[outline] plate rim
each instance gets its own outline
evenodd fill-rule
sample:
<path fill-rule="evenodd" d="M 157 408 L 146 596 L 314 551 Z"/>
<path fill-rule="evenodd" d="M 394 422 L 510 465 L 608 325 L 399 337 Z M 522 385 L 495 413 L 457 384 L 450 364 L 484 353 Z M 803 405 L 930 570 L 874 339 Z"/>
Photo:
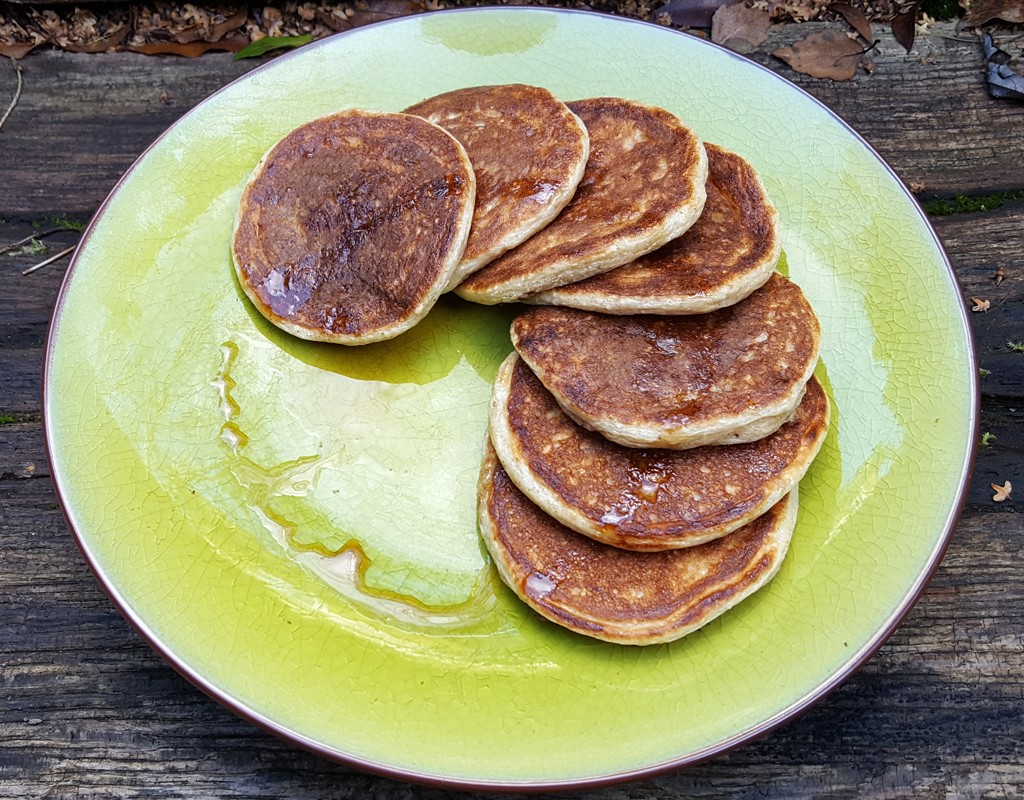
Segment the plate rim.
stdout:
<path fill-rule="evenodd" d="M 45 340 L 41 375 L 42 423 L 46 456 L 51 466 L 50 479 L 67 528 L 95 580 L 112 605 L 163 660 L 199 690 L 247 722 L 317 756 L 379 776 L 438 788 L 471 791 L 538 792 L 552 790 L 594 789 L 658 775 L 705 762 L 765 736 L 805 713 L 853 676 L 882 647 L 915 606 L 943 560 L 964 509 L 978 453 L 978 433 L 980 429 L 980 381 L 975 338 L 964 306 L 960 302 L 958 322 L 967 346 L 967 361 L 971 372 L 968 410 L 971 439 L 958 475 L 955 496 L 926 564 L 885 623 L 826 679 L 770 717 L 731 736 L 680 756 L 635 768 L 565 779 L 515 780 L 470 779 L 404 768 L 335 750 L 262 715 L 206 679 L 164 645 L 103 572 L 74 521 L 74 513 L 63 492 L 51 420 L 51 366 L 66 298 L 83 250 L 109 206 L 148 155 L 185 121 L 229 89 L 277 66 L 282 61 L 305 57 L 311 51 L 364 31 L 384 26 L 416 24 L 416 18 L 462 15 L 553 14 L 564 17 L 597 18 L 607 23 L 640 26 L 683 38 L 691 46 L 712 48 L 779 81 L 783 89 L 795 91 L 848 133 L 897 184 L 927 232 L 938 253 L 952 292 L 958 293 L 959 282 L 948 255 L 931 222 L 904 181 L 874 147 L 834 110 L 780 73 L 717 44 L 676 29 L 637 19 L 589 10 L 533 6 L 480 6 L 439 10 L 389 19 L 339 32 L 273 58 L 225 84 L 185 112 L 146 147 L 120 177 L 97 208 L 79 240 L 55 298 Z"/>

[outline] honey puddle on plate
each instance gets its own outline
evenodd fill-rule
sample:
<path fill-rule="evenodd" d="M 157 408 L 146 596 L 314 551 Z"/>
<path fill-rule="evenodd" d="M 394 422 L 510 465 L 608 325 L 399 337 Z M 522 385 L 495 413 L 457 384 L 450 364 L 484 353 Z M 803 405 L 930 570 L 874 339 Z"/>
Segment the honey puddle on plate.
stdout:
<path fill-rule="evenodd" d="M 477 538 L 474 507 L 476 467 L 486 421 L 486 376 L 464 360 L 430 375 L 423 385 L 367 380 L 360 364 L 366 360 L 366 349 L 333 348 L 341 362 L 355 352 L 356 376 L 325 368 L 324 348 L 316 347 L 317 358 L 291 358 L 272 342 L 240 336 L 220 344 L 220 366 L 211 384 L 219 401 L 220 441 L 229 454 L 228 470 L 244 504 L 286 554 L 364 610 L 416 626 L 462 626 L 484 617 L 495 606 L 495 578 Z M 246 387 L 252 377 L 278 373 L 282 364 L 301 374 L 277 383 L 297 390 L 295 416 L 310 417 L 309 408 L 323 409 L 327 419 L 312 423 L 294 436 L 296 445 L 312 433 L 319 445 L 312 451 L 279 460 L 286 446 L 260 447 L 260 426 L 266 431 L 265 416 L 281 413 L 264 386 Z M 456 411 L 467 415 L 473 422 L 450 420 L 448 431 L 432 417 L 453 415 L 430 406 L 429 393 L 441 397 L 465 395 L 465 381 L 481 384 L 474 402 Z M 419 541 L 406 552 L 395 552 L 375 536 L 380 528 L 407 525 L 406 541 Z M 437 483 L 459 481 L 440 517 L 430 509 L 430 498 L 439 494 Z M 453 464 L 451 455 L 444 455 L 456 430 L 471 438 L 472 444 L 455 447 L 455 458 L 469 464 Z M 419 511 L 402 507 L 401 495 L 416 494 L 418 482 L 425 508 Z M 452 557 L 451 552 L 471 547 L 477 563 L 470 573 L 466 555 Z M 439 566 L 420 557 L 434 549 L 444 554 Z M 376 513 L 356 507 L 369 490 L 375 495 L 368 498 Z M 402 462 L 413 463 L 429 452 L 428 463 L 406 470 Z M 408 426 L 390 439 L 388 421 Z M 238 400 L 248 394 L 259 406 L 247 419 L 248 400 Z M 344 428 L 331 424 L 332 418 L 352 417 Z M 311 378 L 318 389 L 301 391 Z M 379 513 L 393 503 L 394 516 Z M 422 442 L 424 434 L 436 437 L 436 442 Z M 307 343 L 283 341 L 306 350 Z M 338 524 L 351 511 L 352 522 Z M 352 414 L 338 413 L 346 403 Z M 444 475 L 455 467 L 457 476 Z M 361 441 L 352 437 L 359 428 Z"/>

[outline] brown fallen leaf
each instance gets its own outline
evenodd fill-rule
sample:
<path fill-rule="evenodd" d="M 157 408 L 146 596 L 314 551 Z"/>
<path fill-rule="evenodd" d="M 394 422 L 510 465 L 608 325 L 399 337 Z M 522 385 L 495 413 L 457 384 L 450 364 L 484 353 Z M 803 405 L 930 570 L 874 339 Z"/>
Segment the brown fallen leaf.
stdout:
<path fill-rule="evenodd" d="M 1002 502 L 1011 498 L 1012 486 L 1010 481 L 1006 481 L 1002 486 L 993 483 L 991 486 L 995 493 L 992 499 L 996 502 Z"/>
<path fill-rule="evenodd" d="M 1024 24 L 1024 0 L 973 0 L 968 11 L 960 22 L 959 27 L 979 27 L 994 19 L 1016 24 Z"/>
<path fill-rule="evenodd" d="M 992 278 L 995 282 L 998 286 L 1005 278 L 1005 271 L 1003 266 L 999 266 L 992 275 Z"/>
<path fill-rule="evenodd" d="M 0 56 L 8 57 L 17 60 L 22 58 L 29 52 L 37 46 L 38 42 L 8 42 L 0 41 Z"/>
<path fill-rule="evenodd" d="M 866 42 L 870 43 L 874 40 L 872 28 L 870 23 L 863 11 L 847 3 L 833 3 L 827 7 L 828 11 L 841 15 L 857 32 Z"/>
<path fill-rule="evenodd" d="M 905 7 L 894 16 L 891 23 L 892 33 L 897 42 L 909 53 L 912 48 L 916 35 L 916 27 L 917 19 L 923 0 L 918 0 Z"/>
<path fill-rule="evenodd" d="M 220 51 L 237 52 L 249 44 L 248 39 L 243 36 L 236 36 L 232 35 L 215 42 L 194 42 L 182 43 L 174 42 L 128 43 L 127 49 L 136 52 L 152 55 L 162 55 L 166 54 L 177 55 L 193 58 L 198 57 L 209 51 Z"/>
<path fill-rule="evenodd" d="M 766 40 L 771 23 L 768 11 L 745 6 L 741 3 L 733 3 L 719 8 L 712 17 L 712 41 L 738 53 L 745 54 L 753 51 Z"/>
<path fill-rule="evenodd" d="M 181 44 L 185 44 L 196 41 L 213 42 L 219 41 L 229 33 L 243 26 L 247 19 L 247 11 L 244 7 L 221 19 L 214 18 L 197 20 L 188 27 L 176 32 L 172 35 L 173 40 Z"/>
<path fill-rule="evenodd" d="M 394 18 L 417 14 L 427 10 L 425 3 L 418 0 L 378 0 L 371 4 L 368 10 L 356 9 L 349 19 L 352 27 L 358 27 Z"/>
<path fill-rule="evenodd" d="M 991 302 L 988 300 L 975 297 L 971 297 L 972 308 L 971 310 L 975 312 L 987 312 L 991 306 Z"/>
<path fill-rule="evenodd" d="M 130 32 L 130 26 L 126 23 L 112 29 L 101 37 L 79 42 L 69 42 L 64 45 L 64 49 L 70 52 L 87 53 L 99 53 L 113 49 L 124 43 Z"/>
<path fill-rule="evenodd" d="M 856 41 L 846 34 L 832 30 L 826 30 L 809 36 L 788 46 L 772 50 L 772 55 L 786 62 L 796 71 L 818 78 L 828 78 L 838 81 L 844 81 L 852 79 L 856 73 L 864 50 Z"/>
<path fill-rule="evenodd" d="M 912 193 L 917 194 L 921 193 L 926 189 L 926 185 L 924 183 L 916 182 L 912 182 L 908 185 Z"/>
<path fill-rule="evenodd" d="M 322 8 L 318 9 L 316 13 L 316 20 L 321 24 L 335 32 L 345 31 L 351 29 L 352 25 L 345 14 L 343 9 L 339 7 L 335 7 L 330 9 Z"/>

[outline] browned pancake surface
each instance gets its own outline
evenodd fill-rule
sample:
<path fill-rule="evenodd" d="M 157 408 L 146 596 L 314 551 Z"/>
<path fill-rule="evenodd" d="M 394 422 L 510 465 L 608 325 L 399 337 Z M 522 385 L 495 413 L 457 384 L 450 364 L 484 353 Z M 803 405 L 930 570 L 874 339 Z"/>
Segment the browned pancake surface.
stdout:
<path fill-rule="evenodd" d="M 550 514 L 580 533 L 616 546 L 642 551 L 692 546 L 729 533 L 767 509 L 798 482 L 817 453 L 828 429 L 829 403 L 820 383 L 812 377 L 794 418 L 770 436 L 751 443 L 678 450 L 623 447 L 574 423 L 521 359 L 508 360 L 498 375 L 490 435 L 504 466 L 523 492 Z M 508 397 L 500 401 L 506 386 Z"/>
<path fill-rule="evenodd" d="M 751 409 L 768 408 L 793 394 L 806 381 L 817 359 L 820 336 L 819 322 L 798 286 L 775 272 L 763 287 L 738 304 L 703 315 L 673 317 L 655 316 L 614 316 L 563 307 L 537 307 L 526 310 L 512 322 L 512 339 L 517 350 L 569 412 L 589 426 L 598 419 L 626 425 L 641 424 L 664 429 L 701 426 L 748 415 Z"/>
<path fill-rule="evenodd" d="M 694 548 L 656 553 L 637 553 L 605 545 L 570 531 L 537 508 L 515 486 L 489 448 L 481 475 L 481 531 L 502 577 L 521 599 L 548 619 L 577 632 L 597 638 L 627 644 L 645 644 L 673 640 L 709 622 L 765 582 L 776 571 L 787 550 L 790 533 L 784 517 L 793 512 L 785 498 L 760 517 L 729 536 Z"/>
<path fill-rule="evenodd" d="M 771 204 L 755 171 L 743 158 L 720 147 L 705 142 L 708 160 L 707 200 L 701 217 L 687 232 L 663 247 L 624 266 L 576 283 L 556 288 L 530 298 L 531 302 L 605 310 L 615 313 L 624 305 L 658 313 L 658 305 L 663 303 L 666 313 L 703 313 L 715 308 L 704 303 L 705 298 L 721 294 L 726 302 L 736 302 L 764 283 L 778 259 L 777 213 Z"/>
<path fill-rule="evenodd" d="M 466 88 L 435 96 L 406 109 L 406 113 L 422 116 L 449 131 L 466 147 L 477 178 L 477 196 L 471 232 L 462 260 L 468 274 L 522 241 L 557 214 L 571 198 L 583 172 L 589 151 L 587 131 L 578 118 L 547 89 L 520 84 Z"/>
<path fill-rule="evenodd" d="M 243 192 L 234 239 L 234 261 L 244 289 L 267 319 L 304 338 L 357 343 L 387 337 L 425 312 L 450 278 L 465 245 L 476 183 L 464 149 L 448 133 L 416 116 L 353 111 L 317 119 L 288 134 L 268 153 Z"/>
<path fill-rule="evenodd" d="M 586 124 L 590 138 L 590 155 L 582 180 L 571 202 L 553 222 L 522 244 L 468 278 L 457 290 L 465 297 L 476 300 L 489 296 L 495 302 L 512 300 L 526 292 L 508 294 L 507 287 L 526 287 L 530 293 L 566 283 L 565 272 L 586 271 L 570 279 L 575 281 L 622 265 L 680 235 L 695 219 L 705 200 L 706 156 L 701 141 L 673 115 L 665 110 L 618 98 L 597 98 L 568 103 L 570 109 Z M 694 208 L 694 217 L 668 235 L 661 233 L 667 219 L 678 216 L 681 208 Z"/>

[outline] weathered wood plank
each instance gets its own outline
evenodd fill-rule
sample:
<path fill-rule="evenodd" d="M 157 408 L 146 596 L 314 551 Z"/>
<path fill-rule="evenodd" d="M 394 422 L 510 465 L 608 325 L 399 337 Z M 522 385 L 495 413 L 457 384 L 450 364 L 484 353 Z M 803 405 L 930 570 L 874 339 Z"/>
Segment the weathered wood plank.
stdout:
<path fill-rule="evenodd" d="M 43 49 L 23 59 L 24 87 L 21 99 L 4 126 L 5 198 L 2 216 L 32 220 L 65 213 L 82 220 L 91 216 L 122 174 L 153 140 L 191 107 L 221 87 L 258 65 L 254 60 L 232 61 L 231 54 L 209 54 L 199 59 L 157 58 L 130 53 L 78 54 Z M 0 72 L 0 86 L 13 85 L 13 77 Z M 47 141 L 47 148 L 37 146 L 40 139 Z M 83 148 L 82 140 L 97 143 Z"/>
<path fill-rule="evenodd" d="M 836 82 L 801 75 L 770 55 L 771 51 L 827 27 L 823 22 L 773 27 L 768 40 L 751 57 L 774 70 L 824 102 L 845 119 L 856 122 L 854 127 L 893 167 L 905 182 L 924 186 L 922 196 L 987 193 L 1024 188 L 1024 139 L 1018 132 L 1024 128 L 1024 104 L 994 99 L 986 91 L 980 46 L 969 32 L 957 34 L 953 23 L 936 23 L 926 35 L 919 35 L 910 55 L 895 41 L 887 27 L 875 26 L 878 47 L 865 57 L 874 65 L 871 74 L 862 71 L 850 82 Z"/>
<path fill-rule="evenodd" d="M 24 59 L 25 91 L 4 129 L 10 201 L 5 202 L 4 214 L 15 218 L 62 212 L 85 218 L 92 214 L 123 172 L 154 139 L 188 109 L 220 87 L 258 65 L 258 61 L 232 61 L 230 54 L 209 54 L 199 59 L 158 59 L 133 53 L 77 54 L 42 49 Z M 817 22 L 798 26 L 775 26 L 768 41 L 751 57 L 784 75 L 852 121 L 907 182 L 923 184 L 928 194 L 979 193 L 1024 188 L 1024 139 L 1017 134 L 1024 124 L 1024 106 L 990 98 L 983 86 L 980 51 L 974 42 L 954 40 L 951 24 L 937 24 L 929 35 L 920 36 L 913 55 L 907 56 L 886 31 L 879 30 L 879 50 L 870 56 L 876 69 L 845 84 L 798 75 L 769 54 L 771 50 L 822 28 Z M 77 143 L 83 138 L 103 143 L 87 156 Z M 44 150 L 33 145 L 38 136 L 52 144 Z"/>
<path fill-rule="evenodd" d="M 1024 353 L 1014 351 L 1007 344 L 1011 341 L 1024 342 L 1024 202 L 1014 202 L 991 212 L 958 214 L 934 219 L 933 223 L 954 265 L 961 285 L 966 306 L 971 309 L 973 296 L 991 303 L 988 311 L 971 313 L 970 317 L 981 367 L 990 373 L 982 380 L 982 394 L 992 397 L 1019 398 L 1024 394 Z"/>
<path fill-rule="evenodd" d="M 68 262 L 68 258 L 26 276 L 21 275 L 22 271 L 76 243 L 80 234 L 70 230 L 45 238 L 48 253 L 0 254 L 0 275 L 5 283 L 0 295 L 0 414 L 38 413 L 41 405 L 40 385 L 43 349 L 52 308 Z M 0 220 L 0 247 L 16 242 L 42 229 L 28 224 Z"/>

